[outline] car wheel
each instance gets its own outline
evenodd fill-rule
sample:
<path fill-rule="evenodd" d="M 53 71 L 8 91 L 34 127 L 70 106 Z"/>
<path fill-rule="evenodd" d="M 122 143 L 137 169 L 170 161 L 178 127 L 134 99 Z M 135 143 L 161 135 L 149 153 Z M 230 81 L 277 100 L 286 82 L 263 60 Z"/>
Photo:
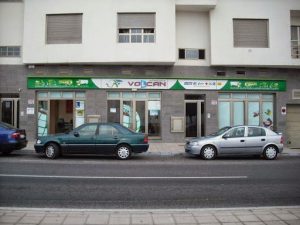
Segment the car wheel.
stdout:
<path fill-rule="evenodd" d="M 58 145 L 54 143 L 51 143 L 47 145 L 45 149 L 45 153 L 46 157 L 50 159 L 54 159 L 58 157 L 60 153 L 60 150 Z"/>
<path fill-rule="evenodd" d="M 272 160 L 276 159 L 277 155 L 277 148 L 275 146 L 269 145 L 271 146 L 267 146 L 264 150 L 264 158 L 268 160 Z"/>
<path fill-rule="evenodd" d="M 206 160 L 210 160 L 215 159 L 216 155 L 216 149 L 215 147 L 210 145 L 207 145 L 203 147 L 201 151 L 201 157 Z"/>
<path fill-rule="evenodd" d="M 131 148 L 127 145 L 121 145 L 117 147 L 116 154 L 118 159 L 125 160 L 130 158 L 131 156 Z"/>

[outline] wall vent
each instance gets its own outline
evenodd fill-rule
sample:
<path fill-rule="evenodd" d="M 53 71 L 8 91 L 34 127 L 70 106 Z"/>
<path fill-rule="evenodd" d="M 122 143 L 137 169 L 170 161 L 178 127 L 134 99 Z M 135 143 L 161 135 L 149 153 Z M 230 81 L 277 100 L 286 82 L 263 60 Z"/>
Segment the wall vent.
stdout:
<path fill-rule="evenodd" d="M 300 99 L 300 89 L 293 89 L 292 94 L 292 99 Z"/>
<path fill-rule="evenodd" d="M 224 71 L 217 71 L 217 76 L 226 76 L 226 72 Z"/>

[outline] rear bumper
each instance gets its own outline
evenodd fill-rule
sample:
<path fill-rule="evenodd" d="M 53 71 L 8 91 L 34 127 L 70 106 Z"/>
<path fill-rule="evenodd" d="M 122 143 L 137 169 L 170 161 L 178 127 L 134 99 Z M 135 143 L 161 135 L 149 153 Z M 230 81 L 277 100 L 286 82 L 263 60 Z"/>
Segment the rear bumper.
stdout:
<path fill-rule="evenodd" d="M 20 141 L 12 142 L 3 144 L 0 146 L 0 150 L 2 151 L 7 150 L 19 150 L 26 147 L 28 142 L 27 140 L 22 140 Z"/>
<path fill-rule="evenodd" d="M 278 144 L 280 145 L 277 145 L 279 153 L 282 153 L 283 151 L 283 147 L 284 149 L 283 144 Z"/>
<path fill-rule="evenodd" d="M 149 146 L 149 144 L 135 144 L 137 145 L 132 145 L 132 151 L 135 153 L 139 153 L 146 152 L 148 150 Z"/>

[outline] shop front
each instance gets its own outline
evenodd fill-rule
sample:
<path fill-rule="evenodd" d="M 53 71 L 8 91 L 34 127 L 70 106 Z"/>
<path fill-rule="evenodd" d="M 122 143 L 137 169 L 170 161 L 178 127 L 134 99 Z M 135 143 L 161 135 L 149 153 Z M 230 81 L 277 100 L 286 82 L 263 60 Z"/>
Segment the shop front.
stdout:
<path fill-rule="evenodd" d="M 135 131 L 148 134 L 150 139 L 156 139 L 167 142 L 174 141 L 181 142 L 186 138 L 203 136 L 221 127 L 246 124 L 253 125 L 262 125 L 272 129 L 276 124 L 276 93 L 286 90 L 286 82 L 282 80 L 235 80 L 165 79 L 114 79 L 87 77 L 28 77 L 28 89 L 33 89 L 36 94 L 36 135 L 40 136 L 68 131 L 84 123 L 96 121 L 119 123 Z"/>

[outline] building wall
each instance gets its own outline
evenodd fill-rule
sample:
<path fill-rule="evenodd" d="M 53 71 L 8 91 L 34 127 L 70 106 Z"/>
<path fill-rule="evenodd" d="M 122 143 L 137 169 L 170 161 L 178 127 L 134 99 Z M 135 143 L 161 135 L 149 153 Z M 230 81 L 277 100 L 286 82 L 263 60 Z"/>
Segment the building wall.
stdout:
<path fill-rule="evenodd" d="M 75 0 L 71 3 L 67 0 L 25 0 L 24 3 L 25 8 L 24 13 L 24 52 L 23 63 L 92 63 L 121 64 L 132 63 L 137 64 L 141 63 L 145 64 L 168 63 L 175 63 L 175 6 L 173 0 L 155 0 L 151 1 L 143 0 L 106 0 L 100 1 L 94 0 L 90 0 L 88 5 L 85 0 Z M 156 23 L 155 32 L 156 39 L 155 43 L 118 43 L 117 16 L 118 12 L 156 12 Z M 63 13 L 83 13 L 82 36 L 82 44 L 45 44 L 46 38 L 46 14 L 61 14 Z"/>
<path fill-rule="evenodd" d="M 23 26 L 24 18 L 23 7 L 24 7 L 22 2 L 0 2 L 0 46 L 22 46 L 23 38 Z M 5 57 L 0 57 L 0 64 L 22 64 L 22 57 Z M 22 47 L 21 49 L 21 56 L 22 56 Z"/>
<path fill-rule="evenodd" d="M 176 11 L 176 61 L 175 65 L 179 65 L 202 66 L 210 66 L 210 43 L 209 12 L 194 12 L 180 11 Z M 205 49 L 205 60 L 178 60 L 178 49 L 180 48 Z"/>
<path fill-rule="evenodd" d="M 244 1 L 238 0 L 221 0 L 223 1 L 218 1 L 216 9 L 210 11 L 211 37 L 211 54 L 212 56 L 211 65 L 224 65 L 228 66 L 232 65 L 249 66 L 290 66 L 295 65 L 299 66 L 300 60 L 291 58 L 290 29 L 291 22 L 290 15 L 290 10 L 300 10 L 300 2 L 297 0 L 285 0 L 287 1 L 275 0 L 270 1 L 268 0 L 254 1 L 248 0 Z M 234 18 L 267 19 L 269 19 L 269 48 L 233 48 L 233 28 L 232 19 Z"/>

